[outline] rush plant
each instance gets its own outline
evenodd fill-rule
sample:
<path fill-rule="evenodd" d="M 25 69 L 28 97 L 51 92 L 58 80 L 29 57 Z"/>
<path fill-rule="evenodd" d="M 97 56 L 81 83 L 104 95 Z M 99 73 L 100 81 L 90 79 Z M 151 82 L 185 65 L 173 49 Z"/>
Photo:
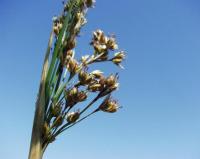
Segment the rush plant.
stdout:
<path fill-rule="evenodd" d="M 64 7 L 61 15 L 57 17 L 53 17 L 53 25 L 48 44 L 47 50 L 45 55 L 38 95 L 36 104 L 36 108 L 33 125 L 31 142 L 30 146 L 29 159 L 41 159 L 46 148 L 62 133 L 73 126 L 94 114 L 98 112 L 105 112 L 112 113 L 116 112 L 119 107 L 117 101 L 112 98 L 111 95 L 119 86 L 118 79 L 118 74 L 111 74 L 107 77 L 99 70 L 92 70 L 92 65 L 96 63 L 110 62 L 118 66 L 122 67 L 121 64 L 125 57 L 125 53 L 119 50 L 114 35 L 109 36 L 105 35 L 103 31 L 99 29 L 93 32 L 93 36 L 90 44 L 93 50 L 90 55 L 84 55 L 81 59 L 77 60 L 75 56 L 75 49 L 77 44 L 76 39 L 80 32 L 81 27 L 86 24 L 86 13 L 88 9 L 94 6 L 94 0 L 70 0 L 66 3 L 63 3 Z M 96 105 L 97 101 L 101 101 L 101 105 Z M 77 108 L 77 104 L 81 103 L 81 107 Z M 95 97 L 91 99 L 94 95 Z"/>

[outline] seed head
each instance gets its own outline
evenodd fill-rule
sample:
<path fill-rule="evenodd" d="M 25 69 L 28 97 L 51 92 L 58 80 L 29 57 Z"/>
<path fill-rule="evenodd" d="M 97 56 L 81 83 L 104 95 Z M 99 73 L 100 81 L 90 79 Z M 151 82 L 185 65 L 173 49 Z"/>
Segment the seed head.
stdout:
<path fill-rule="evenodd" d="M 121 63 L 125 58 L 125 53 L 122 51 L 115 53 L 114 57 L 112 58 L 112 62 L 117 65 L 123 68 L 120 64 L 121 64 Z"/>
<path fill-rule="evenodd" d="M 79 118 L 80 117 L 80 113 L 78 111 L 76 112 L 72 112 L 67 114 L 66 117 L 67 122 L 72 123 L 76 122 Z"/>
<path fill-rule="evenodd" d="M 71 58 L 70 59 L 67 66 L 68 71 L 72 74 L 76 74 L 79 69 L 79 67 L 78 63 L 75 59 Z"/>
<path fill-rule="evenodd" d="M 110 113 L 113 113 L 117 111 L 119 107 L 117 101 L 116 100 L 112 100 L 109 95 L 102 103 L 99 107 L 99 110 Z"/>
<path fill-rule="evenodd" d="M 117 83 L 117 79 L 118 77 L 114 75 L 110 75 L 110 76 L 106 78 L 105 83 L 107 87 L 109 87 L 113 86 Z"/>
<path fill-rule="evenodd" d="M 67 49 L 70 50 L 74 49 L 76 45 L 77 41 L 76 43 L 76 39 L 72 39 L 74 38 L 70 39 L 67 43 Z"/>
<path fill-rule="evenodd" d="M 93 70 L 95 71 L 91 72 L 91 76 L 92 75 L 96 78 L 101 78 L 103 76 L 103 72 L 99 70 Z"/>
<path fill-rule="evenodd" d="M 77 102 L 82 102 L 86 100 L 87 98 L 87 93 L 85 91 L 80 91 L 82 92 L 78 92 L 76 99 L 77 97 L 76 101 L 77 99 Z"/>
<path fill-rule="evenodd" d="M 103 87 L 100 83 L 95 83 L 90 85 L 89 84 L 88 89 L 89 91 L 94 92 L 100 91 L 104 88 Z"/>
<path fill-rule="evenodd" d="M 78 93 L 78 89 L 79 88 L 75 87 L 67 91 L 66 92 L 65 97 L 67 101 L 67 105 L 71 107 L 77 102 L 76 99 L 76 97 Z"/>
<path fill-rule="evenodd" d="M 79 74 L 78 76 L 79 80 L 82 85 L 86 85 L 90 83 L 92 79 L 92 76 L 85 71 L 82 70 Z"/>
<path fill-rule="evenodd" d="M 116 39 L 115 40 L 114 36 L 110 36 L 110 37 L 104 35 L 104 32 L 102 30 L 98 30 L 94 32 L 93 33 L 93 38 L 91 44 L 91 46 L 92 44 L 94 48 L 97 53 L 107 52 L 109 50 L 114 50 L 118 49 L 118 44 L 117 46 Z"/>
<path fill-rule="evenodd" d="M 85 66 L 87 65 L 87 62 L 90 56 L 88 55 L 83 56 L 81 57 L 81 61 L 84 67 Z"/>
<path fill-rule="evenodd" d="M 60 115 L 58 117 L 57 116 L 53 122 L 52 128 L 53 127 L 60 127 L 58 126 L 62 125 L 63 121 L 63 117 Z"/>
<path fill-rule="evenodd" d="M 59 34 L 59 29 L 57 25 L 53 27 L 54 34 L 57 35 Z"/>
<path fill-rule="evenodd" d="M 102 86 L 104 82 L 104 90 L 105 91 L 101 92 L 101 95 L 102 97 L 109 94 L 117 89 L 119 85 L 119 83 L 117 83 L 118 75 L 113 76 L 115 75 L 110 75 L 110 76 L 106 78 L 102 78 L 101 83 L 102 81 Z"/>
<path fill-rule="evenodd" d="M 99 44 L 98 42 L 94 42 L 96 43 L 93 43 L 93 46 L 96 52 L 99 53 L 105 52 L 107 50 L 107 46 L 104 44 Z"/>
<path fill-rule="evenodd" d="M 61 107 L 59 104 L 55 105 L 53 104 L 50 110 L 52 115 L 54 116 L 52 117 L 56 117 L 59 116 L 62 108 Z"/>
<path fill-rule="evenodd" d="M 114 37 L 110 37 L 108 40 L 107 45 L 108 49 L 113 50 L 119 49 L 118 48 L 118 44 L 117 46 L 116 39 Z"/>
<path fill-rule="evenodd" d="M 86 5 L 88 8 L 93 7 L 95 2 L 97 1 L 94 0 L 85 0 Z"/>
<path fill-rule="evenodd" d="M 73 87 L 72 89 L 68 91 L 67 97 L 68 97 L 72 98 L 76 96 L 78 92 L 78 88 L 77 87 Z"/>
<path fill-rule="evenodd" d="M 57 35 L 58 35 L 63 26 L 63 25 L 59 18 L 57 17 L 53 17 L 53 24 L 54 22 L 53 26 L 53 30 L 56 36 Z"/>
<path fill-rule="evenodd" d="M 104 32 L 101 30 L 99 29 L 94 32 L 93 33 L 93 40 L 96 41 L 100 41 L 104 36 Z"/>

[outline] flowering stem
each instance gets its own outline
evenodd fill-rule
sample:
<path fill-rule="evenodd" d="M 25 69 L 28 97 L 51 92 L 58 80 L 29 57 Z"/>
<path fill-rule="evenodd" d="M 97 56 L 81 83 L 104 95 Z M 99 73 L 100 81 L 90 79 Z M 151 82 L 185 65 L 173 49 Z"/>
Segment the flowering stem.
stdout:
<path fill-rule="evenodd" d="M 99 111 L 99 109 L 96 109 L 96 110 L 87 115 L 76 122 L 69 126 L 64 128 L 60 133 L 61 133 L 66 130 L 78 123 L 87 118 L 93 114 Z"/>
<path fill-rule="evenodd" d="M 83 113 L 91 106 L 100 98 L 99 94 L 92 100 L 93 101 L 89 103 L 80 113 L 80 115 Z"/>
<path fill-rule="evenodd" d="M 39 90 L 38 97 L 36 104 L 36 108 L 35 113 L 33 126 L 32 130 L 32 134 L 30 148 L 29 155 L 29 159 L 41 159 L 43 154 L 42 149 L 42 137 L 41 139 L 42 133 L 41 131 L 43 126 L 44 121 L 45 107 L 45 85 L 48 68 L 48 62 L 51 46 L 53 39 L 53 32 L 51 32 L 49 41 L 45 57 L 43 67 Z"/>

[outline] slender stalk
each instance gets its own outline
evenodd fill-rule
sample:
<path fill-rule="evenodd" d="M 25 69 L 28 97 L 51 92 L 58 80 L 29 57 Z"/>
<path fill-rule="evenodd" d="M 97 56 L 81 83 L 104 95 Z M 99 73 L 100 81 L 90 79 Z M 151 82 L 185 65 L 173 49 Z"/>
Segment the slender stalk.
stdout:
<path fill-rule="evenodd" d="M 30 146 L 29 155 L 28 159 L 41 159 L 43 154 L 42 147 L 42 137 L 41 139 L 42 133 L 41 131 L 43 126 L 44 121 L 45 107 L 45 80 L 47 75 L 48 67 L 48 61 L 51 47 L 53 39 L 53 32 L 51 32 L 45 57 L 43 67 L 40 84 L 39 91 L 36 104 L 36 108 L 35 113 L 33 126 L 32 131 L 31 143 Z"/>
<path fill-rule="evenodd" d="M 87 115 L 76 122 L 71 125 L 69 125 L 69 126 L 64 128 L 60 133 L 61 133 L 66 130 L 73 126 L 74 126 L 74 125 L 79 123 L 93 114 L 99 111 L 98 110 L 97 108 L 96 110 Z"/>
<path fill-rule="evenodd" d="M 99 95 L 98 95 L 84 108 L 86 109 L 83 109 L 80 113 L 80 115 L 83 113 L 91 106 L 99 99 Z M 65 124 L 61 127 L 60 127 L 56 133 L 54 134 L 54 138 L 55 137 L 62 132 L 63 132 L 64 129 L 71 124 L 73 123 L 67 123 Z M 68 112 L 70 109 L 67 111 Z"/>

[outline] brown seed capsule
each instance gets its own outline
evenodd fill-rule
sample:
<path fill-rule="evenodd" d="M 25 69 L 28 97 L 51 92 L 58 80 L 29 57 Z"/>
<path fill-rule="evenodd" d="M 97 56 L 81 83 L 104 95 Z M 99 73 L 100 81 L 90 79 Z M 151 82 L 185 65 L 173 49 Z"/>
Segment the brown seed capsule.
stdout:
<path fill-rule="evenodd" d="M 72 123 L 76 122 L 79 118 L 80 117 L 80 113 L 78 112 L 72 112 L 68 114 L 67 113 L 66 120 L 67 118 L 67 122 Z"/>
<path fill-rule="evenodd" d="M 67 100 L 73 100 L 74 97 L 77 96 L 78 91 L 77 87 L 76 87 L 72 88 L 72 89 L 68 91 L 67 96 Z"/>
<path fill-rule="evenodd" d="M 96 70 L 90 73 L 90 74 L 94 76 L 94 77 L 99 79 L 100 78 L 103 76 L 103 72 L 99 70 Z"/>
<path fill-rule="evenodd" d="M 106 44 L 107 44 L 108 49 L 113 50 L 119 49 L 118 48 L 118 44 L 117 46 L 115 38 L 111 37 L 110 37 Z"/>
<path fill-rule="evenodd" d="M 58 103 L 57 105 L 52 105 L 50 110 L 52 115 L 55 117 L 59 116 L 60 113 L 62 108 L 61 107 Z"/>
<path fill-rule="evenodd" d="M 71 60 L 69 60 L 67 68 L 71 74 L 76 74 L 79 69 L 79 67 L 78 63 L 75 59 L 71 58 L 69 59 Z"/>
<path fill-rule="evenodd" d="M 115 53 L 114 58 L 121 59 L 125 59 L 125 52 L 124 51 L 120 51 L 120 52 Z"/>
<path fill-rule="evenodd" d="M 92 76 L 85 71 L 82 70 L 79 74 L 78 76 L 79 80 L 82 85 L 86 85 L 90 83 L 92 79 Z"/>
<path fill-rule="evenodd" d="M 112 75 L 110 75 L 110 76 L 106 78 L 105 83 L 107 87 L 114 86 L 116 84 L 117 80 L 116 76 Z"/>
<path fill-rule="evenodd" d="M 87 93 L 84 91 L 82 91 L 78 93 L 76 99 L 77 97 L 77 102 L 82 102 L 86 100 L 87 98 Z"/>
<path fill-rule="evenodd" d="M 103 35 L 101 37 L 100 35 L 99 43 L 102 44 L 106 45 L 108 42 L 109 38 L 107 36 Z"/>
<path fill-rule="evenodd" d="M 112 58 L 112 62 L 118 66 L 122 68 L 124 67 L 121 65 L 121 63 L 125 58 L 125 53 L 122 51 L 115 53 L 114 57 Z"/>
<path fill-rule="evenodd" d="M 71 90 L 67 90 L 65 94 L 65 97 L 67 101 L 67 106 L 71 107 L 75 105 L 77 102 L 78 88 L 77 87 L 73 87 Z"/>
<path fill-rule="evenodd" d="M 68 50 L 66 54 L 67 56 L 72 57 L 73 57 L 74 53 L 74 51 L 72 50 Z"/>
<path fill-rule="evenodd" d="M 112 61 L 114 64 L 119 65 L 122 61 L 122 59 L 116 58 L 115 57 Z"/>
<path fill-rule="evenodd" d="M 117 111 L 119 107 L 118 108 L 118 104 L 116 100 L 112 100 L 109 95 L 102 103 L 99 107 L 99 110 L 110 113 L 113 113 Z"/>
<path fill-rule="evenodd" d="M 63 118 L 60 114 L 59 116 L 55 118 L 53 122 L 52 127 L 60 127 L 58 126 L 62 125 L 63 121 Z"/>
<path fill-rule="evenodd" d="M 63 24 L 61 23 L 56 24 L 58 25 L 59 32 L 62 28 Z"/>
<path fill-rule="evenodd" d="M 99 53 L 105 52 L 107 50 L 107 46 L 104 44 L 94 43 L 93 46 L 96 52 Z"/>
<path fill-rule="evenodd" d="M 94 32 L 93 33 L 93 40 L 96 41 L 100 41 L 100 39 L 104 36 L 104 32 L 101 30 L 99 29 Z"/>
<path fill-rule="evenodd" d="M 88 90 L 92 92 L 94 92 L 101 91 L 103 88 L 101 84 L 97 83 L 93 84 L 92 84 L 88 86 Z"/>
<path fill-rule="evenodd" d="M 100 76 L 99 82 L 103 87 L 105 84 L 106 79 L 103 75 L 101 78 Z"/>
<path fill-rule="evenodd" d="M 89 7 L 93 7 L 95 2 L 97 1 L 93 0 L 85 0 L 86 5 L 89 9 Z"/>
<path fill-rule="evenodd" d="M 53 27 L 53 30 L 56 36 L 57 35 L 59 34 L 59 29 L 57 25 Z"/>
<path fill-rule="evenodd" d="M 74 49 L 76 45 L 76 39 L 73 39 L 69 40 L 67 44 L 67 48 L 70 50 Z"/>

